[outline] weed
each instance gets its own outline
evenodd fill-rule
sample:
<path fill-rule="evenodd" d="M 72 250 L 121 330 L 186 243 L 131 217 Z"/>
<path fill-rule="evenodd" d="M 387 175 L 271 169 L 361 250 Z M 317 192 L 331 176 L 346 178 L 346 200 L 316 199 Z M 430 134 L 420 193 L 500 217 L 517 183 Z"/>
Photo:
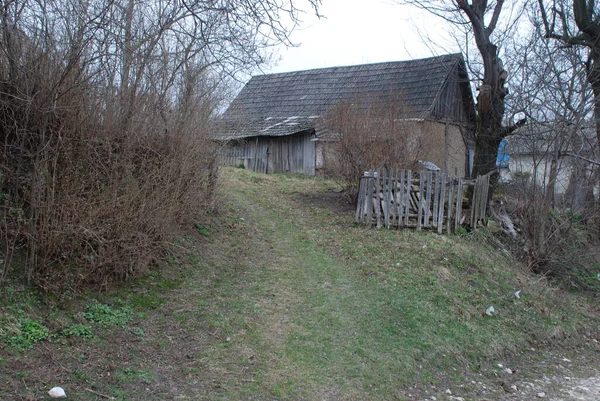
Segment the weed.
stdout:
<path fill-rule="evenodd" d="M 152 375 L 149 371 L 142 369 L 137 370 L 129 368 L 125 368 L 118 372 L 117 376 L 121 382 L 126 383 L 143 382 L 149 384 L 152 382 Z"/>
<path fill-rule="evenodd" d="M 185 326 L 187 322 L 188 318 L 189 317 L 185 314 L 180 313 L 176 313 L 174 316 L 177 321 L 182 325 Z"/>
<path fill-rule="evenodd" d="M 89 382 L 90 380 L 89 376 L 86 371 L 78 369 L 72 373 L 73 379 L 79 382 Z"/>
<path fill-rule="evenodd" d="M 28 371 L 19 371 L 15 373 L 15 377 L 20 380 L 22 380 L 27 378 L 30 376 L 30 372 Z"/>
<path fill-rule="evenodd" d="M 180 263 L 176 257 L 168 256 L 164 258 L 165 262 L 170 265 L 176 265 Z"/>
<path fill-rule="evenodd" d="M 137 295 L 133 296 L 130 300 L 131 306 L 135 307 L 144 308 L 149 308 L 154 309 L 166 302 L 161 298 L 156 295 L 152 294 L 150 295 Z"/>
<path fill-rule="evenodd" d="M 62 334 L 66 337 L 75 337 L 85 339 L 93 338 L 93 334 L 91 326 L 82 324 L 73 324 L 62 331 Z"/>
<path fill-rule="evenodd" d="M 199 234 L 205 237 L 209 237 L 210 236 L 210 232 L 208 228 L 203 225 L 199 223 L 196 223 L 195 226 L 196 229 Z"/>
<path fill-rule="evenodd" d="M 180 280 L 166 279 L 165 279 L 159 283 L 160 287 L 167 290 L 173 289 L 179 287 L 181 283 Z"/>
<path fill-rule="evenodd" d="M 35 343 L 47 339 L 49 335 L 49 329 L 45 326 L 37 321 L 29 318 L 23 318 L 19 320 L 19 329 L 20 333 L 8 336 L 7 343 L 9 346 L 20 350 L 31 349 Z"/>
<path fill-rule="evenodd" d="M 145 336 L 145 332 L 142 328 L 138 327 L 135 327 L 131 330 L 133 334 L 139 337 L 143 337 Z"/>
<path fill-rule="evenodd" d="M 115 326 L 124 327 L 131 319 L 132 312 L 130 308 L 126 307 L 113 308 L 109 305 L 105 304 L 95 303 L 86 307 L 86 310 L 83 315 L 86 320 L 104 326 Z"/>
<path fill-rule="evenodd" d="M 457 228 L 456 226 L 456 230 L 455 232 L 457 236 L 464 236 L 468 235 L 468 231 L 466 228 L 462 226 L 458 226 Z"/>

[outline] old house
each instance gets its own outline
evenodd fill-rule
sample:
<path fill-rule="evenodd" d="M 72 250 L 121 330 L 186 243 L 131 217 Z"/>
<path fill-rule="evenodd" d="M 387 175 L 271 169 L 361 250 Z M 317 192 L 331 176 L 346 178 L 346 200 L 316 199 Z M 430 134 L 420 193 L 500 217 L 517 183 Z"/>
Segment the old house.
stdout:
<path fill-rule="evenodd" d="M 423 59 L 329 68 L 254 76 L 245 86 L 223 115 L 218 125 L 218 138 L 228 143 L 221 153 L 221 163 L 228 165 L 243 165 L 248 169 L 266 173 L 289 172 L 313 175 L 323 164 L 323 155 L 327 150 L 327 142 L 336 139 L 319 123 L 335 106 L 358 99 L 380 102 L 394 102 L 400 99 L 406 104 L 405 113 L 397 118 L 407 122 L 405 135 L 420 136 L 427 132 L 426 149 L 421 158 L 431 161 L 452 175 L 465 176 L 470 172 L 473 149 L 472 133 L 475 117 L 474 104 L 464 59 L 459 53 Z"/>
<path fill-rule="evenodd" d="M 528 124 L 518 129 L 511 135 L 505 138 L 500 145 L 497 162 L 503 182 L 521 184 L 530 189 L 532 185 L 541 191 L 545 191 L 552 181 L 556 205 L 575 209 L 591 200 L 598 184 L 598 166 L 594 161 L 599 159 L 597 152 L 595 124 L 591 122 L 585 122 L 578 124 L 563 122 L 537 122 Z"/>

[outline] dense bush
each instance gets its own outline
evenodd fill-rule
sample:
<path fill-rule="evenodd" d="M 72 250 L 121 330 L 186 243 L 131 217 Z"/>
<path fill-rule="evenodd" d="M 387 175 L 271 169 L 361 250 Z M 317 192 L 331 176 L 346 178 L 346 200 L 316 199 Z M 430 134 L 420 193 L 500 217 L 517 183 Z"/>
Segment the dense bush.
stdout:
<path fill-rule="evenodd" d="M 175 53 L 165 37 L 152 46 L 140 38 L 136 46 L 148 52 L 132 55 L 118 46 L 123 44 L 112 36 L 106 9 L 83 11 L 97 14 L 98 20 L 84 18 L 71 9 L 67 14 L 59 2 L 43 5 L 15 2 L 13 15 L 7 11 L 0 23 L 0 40 L 3 50 L 0 56 L 0 137 L 2 141 L 0 156 L 0 234 L 4 251 L 0 279 L 4 279 L 17 253 L 25 255 L 16 265 L 29 281 L 48 291 L 75 290 L 84 285 L 105 286 L 112 282 L 129 279 L 145 269 L 164 252 L 182 224 L 189 224 L 210 206 L 216 173 L 215 149 L 208 137 L 208 123 L 214 104 L 209 78 L 199 54 Z M 102 46 L 112 46 L 118 54 L 102 51 Z M 130 45 L 135 38 L 125 36 Z"/>

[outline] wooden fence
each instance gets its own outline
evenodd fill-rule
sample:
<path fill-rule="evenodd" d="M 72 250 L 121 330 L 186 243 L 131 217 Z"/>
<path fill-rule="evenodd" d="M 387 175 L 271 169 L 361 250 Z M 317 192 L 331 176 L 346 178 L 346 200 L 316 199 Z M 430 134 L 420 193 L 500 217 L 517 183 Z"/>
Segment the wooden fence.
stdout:
<path fill-rule="evenodd" d="M 456 179 L 442 173 L 427 171 L 414 172 L 410 170 L 382 169 L 366 173 L 360 181 L 355 221 L 371 226 L 375 224 L 379 227 L 413 227 L 417 229 L 433 229 L 442 232 L 454 233 L 458 227 L 468 222 L 473 229 L 484 223 L 489 187 L 489 175 L 481 176 L 474 180 Z M 472 187 L 469 210 L 462 210 L 467 187 Z"/>

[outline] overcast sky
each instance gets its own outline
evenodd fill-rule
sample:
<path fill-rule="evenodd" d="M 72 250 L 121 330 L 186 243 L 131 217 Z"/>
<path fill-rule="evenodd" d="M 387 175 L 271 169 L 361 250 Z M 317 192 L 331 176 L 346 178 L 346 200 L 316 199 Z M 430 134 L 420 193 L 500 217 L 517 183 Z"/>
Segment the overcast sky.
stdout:
<path fill-rule="evenodd" d="M 410 7 L 394 4 L 392 0 L 324 0 L 319 12 L 327 18 L 319 19 L 308 11 L 301 24 L 292 35 L 292 40 L 300 46 L 293 48 L 280 47 L 279 52 L 280 60 L 278 64 L 264 69 L 264 73 L 283 72 L 328 67 L 413 59 L 427 57 L 437 54 L 457 51 L 453 45 L 441 20 L 424 12 Z M 442 47 L 432 49 L 426 45 L 418 32 L 427 32 L 431 39 Z"/>

